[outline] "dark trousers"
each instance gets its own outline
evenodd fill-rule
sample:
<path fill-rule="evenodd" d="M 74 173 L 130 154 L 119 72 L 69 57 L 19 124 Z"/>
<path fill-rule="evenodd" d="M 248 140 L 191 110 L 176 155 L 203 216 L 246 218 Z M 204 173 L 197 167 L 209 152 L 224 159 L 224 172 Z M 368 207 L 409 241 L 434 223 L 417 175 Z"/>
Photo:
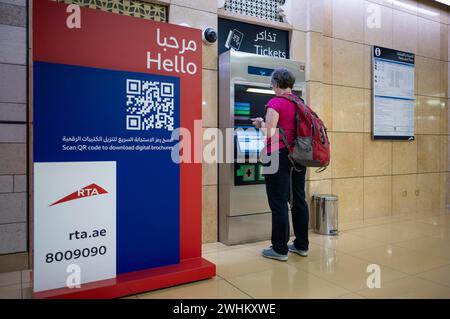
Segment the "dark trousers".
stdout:
<path fill-rule="evenodd" d="M 290 181 L 292 164 L 288 157 L 288 150 L 284 148 L 279 151 L 279 168 L 276 173 L 264 175 L 266 183 L 266 189 L 268 200 L 272 213 L 272 247 L 278 254 L 288 254 L 288 243 L 290 236 L 290 232 L 288 210 L 288 203 L 290 200 Z M 305 182 L 306 168 L 303 168 L 301 172 L 292 171 L 292 182 L 293 206 L 291 210 L 293 227 L 295 236 L 294 244 L 297 249 L 304 250 L 308 250 L 309 246 L 308 236 L 309 214 L 308 206 L 305 197 Z"/>

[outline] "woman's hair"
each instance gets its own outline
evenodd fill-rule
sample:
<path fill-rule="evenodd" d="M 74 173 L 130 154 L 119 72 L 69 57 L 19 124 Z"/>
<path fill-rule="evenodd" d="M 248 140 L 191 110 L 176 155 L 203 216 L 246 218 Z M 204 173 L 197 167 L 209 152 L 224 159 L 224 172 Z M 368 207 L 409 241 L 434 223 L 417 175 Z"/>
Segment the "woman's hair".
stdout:
<path fill-rule="evenodd" d="M 273 71 L 271 78 L 271 83 L 276 83 L 279 88 L 284 89 L 290 88 L 292 89 L 294 85 L 296 80 L 295 77 L 292 72 L 285 68 L 278 68 Z"/>

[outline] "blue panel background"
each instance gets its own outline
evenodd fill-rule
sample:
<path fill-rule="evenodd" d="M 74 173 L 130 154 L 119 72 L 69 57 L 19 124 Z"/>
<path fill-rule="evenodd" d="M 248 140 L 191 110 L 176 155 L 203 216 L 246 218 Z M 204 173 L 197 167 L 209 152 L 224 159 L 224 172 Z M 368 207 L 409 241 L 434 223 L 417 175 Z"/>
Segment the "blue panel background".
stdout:
<path fill-rule="evenodd" d="M 61 147 L 62 136 L 101 136 L 140 137 L 144 138 L 155 137 L 170 139 L 172 133 L 166 130 L 126 131 L 126 79 L 172 82 L 175 88 L 175 128 L 179 126 L 179 78 L 171 77 L 55 64 L 39 62 L 34 62 L 34 162 L 112 161 L 117 161 L 117 273 L 122 273 L 179 263 L 180 219 L 180 188 L 179 165 L 171 162 L 170 151 L 130 151 L 64 152 Z"/>

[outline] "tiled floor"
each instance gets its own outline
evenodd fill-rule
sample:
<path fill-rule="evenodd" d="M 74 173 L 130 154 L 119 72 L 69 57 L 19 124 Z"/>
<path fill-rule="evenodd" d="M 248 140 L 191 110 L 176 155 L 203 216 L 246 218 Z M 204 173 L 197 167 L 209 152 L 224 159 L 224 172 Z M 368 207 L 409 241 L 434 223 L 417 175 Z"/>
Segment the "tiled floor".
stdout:
<path fill-rule="evenodd" d="M 203 257 L 217 264 L 217 276 L 212 279 L 160 290 L 130 297 L 131 298 L 187 298 L 191 299 L 220 298 L 375 298 L 450 298 L 450 210 L 376 219 L 367 222 L 342 225 L 340 235 L 336 237 L 321 236 L 310 232 L 310 256 L 305 258 L 290 254 L 288 262 L 280 262 L 266 259 L 260 256 L 261 249 L 270 245 L 269 241 L 235 246 L 226 246 L 219 243 L 203 245 Z M 28 298 L 30 295 L 29 272 L 16 272 L 7 274 L 0 274 L 0 298 Z M 372 264 L 379 265 L 381 272 L 381 288 L 369 289 L 367 285 L 368 276 L 367 267 Z"/>

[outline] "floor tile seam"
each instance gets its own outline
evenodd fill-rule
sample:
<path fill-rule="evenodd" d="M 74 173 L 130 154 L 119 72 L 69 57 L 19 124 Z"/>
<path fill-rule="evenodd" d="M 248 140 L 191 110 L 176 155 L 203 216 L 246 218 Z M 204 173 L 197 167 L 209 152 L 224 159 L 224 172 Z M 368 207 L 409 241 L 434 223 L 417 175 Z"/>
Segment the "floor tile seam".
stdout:
<path fill-rule="evenodd" d="M 378 241 L 384 243 L 386 245 L 390 244 L 390 242 L 380 241 L 382 240 L 377 239 L 369 238 L 363 235 L 362 235 L 351 233 L 351 235 L 358 237 L 362 239 L 371 240 Z"/>
<path fill-rule="evenodd" d="M 438 266 L 434 266 L 424 271 L 421 271 L 417 273 L 410 273 L 403 271 L 399 269 L 396 269 L 389 265 L 383 263 L 377 262 L 361 257 L 357 256 L 352 256 L 358 258 L 363 258 L 363 259 L 373 263 L 374 264 L 382 266 L 382 267 L 390 269 L 392 271 L 399 272 L 406 275 L 410 276 L 414 276 L 420 273 L 428 272 L 442 267 L 449 266 L 450 264 L 450 263 L 448 263 L 442 264 Z M 437 258 L 441 260 L 445 260 L 443 258 L 440 258 L 436 256 L 433 257 Z M 448 262 L 447 261 L 447 260 L 444 261 Z"/>
<path fill-rule="evenodd" d="M 237 284 L 232 283 L 232 282 L 225 278 L 223 280 L 236 289 L 246 295 L 252 299 L 257 299 L 249 293 L 245 291 L 241 288 L 237 286 Z"/>
<path fill-rule="evenodd" d="M 362 258 L 355 255 L 352 255 L 358 253 L 359 253 L 365 250 L 369 250 L 379 248 L 388 245 L 390 245 L 382 242 L 380 242 L 381 245 L 374 246 L 372 247 L 366 248 L 355 250 L 350 251 L 348 252 L 344 252 L 348 255 L 358 259 L 361 259 L 365 261 L 367 260 L 362 259 Z"/>
<path fill-rule="evenodd" d="M 446 285 L 447 284 L 442 284 L 439 282 L 431 280 L 427 278 L 417 276 L 417 274 L 412 277 L 414 277 L 418 279 L 423 280 L 428 282 L 439 286 L 442 287 L 449 289 L 450 289 L 450 284 Z"/>
<path fill-rule="evenodd" d="M 349 254 L 353 257 L 363 260 L 372 264 L 378 265 L 388 269 L 389 270 L 396 272 L 398 272 L 407 276 L 412 276 L 413 274 L 408 273 L 404 271 L 397 269 L 394 268 L 388 265 L 383 263 L 377 262 L 371 259 L 353 255 Z"/>
<path fill-rule="evenodd" d="M 401 242 L 399 243 L 393 243 L 392 245 L 396 247 L 397 248 L 401 248 L 406 249 L 419 254 L 422 252 L 428 250 L 425 248 L 413 248 L 401 246 L 399 245 Z M 439 253 L 430 253 L 434 256 L 433 257 L 444 260 L 448 261 L 450 265 L 450 257 L 446 257 L 438 254 Z M 412 239 L 412 240 L 416 240 L 417 239 Z M 431 238 L 433 238 L 432 236 Z M 420 238 L 416 238 L 418 239 Z M 450 242 L 449 243 L 450 245 Z"/>
<path fill-rule="evenodd" d="M 418 219 L 420 220 L 412 220 L 408 222 L 415 224 L 416 226 L 425 225 L 431 226 L 433 227 L 446 229 L 450 229 L 450 226 L 435 225 L 431 222 L 421 221 L 423 219 Z"/>
<path fill-rule="evenodd" d="M 450 230 L 450 224 L 449 226 L 435 225 L 433 223 L 419 220 L 415 220 L 417 221 L 413 221 L 420 224 L 428 225 L 436 227 L 443 228 L 446 230 Z"/>
<path fill-rule="evenodd" d="M 253 274 L 261 273 L 266 272 L 273 269 L 273 267 L 269 267 L 262 270 L 247 272 L 241 274 L 229 276 L 224 274 L 219 274 L 216 276 L 220 276 L 221 279 L 226 280 L 232 280 L 239 277 L 247 276 Z M 276 263 L 274 262 L 280 263 L 280 261 L 270 260 L 261 256 L 260 255 L 261 261 L 263 261 L 265 266 L 266 264 L 268 267 L 271 262 Z M 282 263 L 289 267 L 289 268 L 293 268 L 295 269 L 297 268 L 293 266 L 284 261 Z"/>
<path fill-rule="evenodd" d="M 442 265 L 434 267 L 424 271 L 421 271 L 417 273 L 413 274 L 413 276 L 416 276 L 426 273 L 438 270 L 439 269 L 444 268 L 450 266 L 450 262 L 449 264 Z M 425 278 L 419 277 L 417 278 L 421 278 L 423 279 Z"/>
<path fill-rule="evenodd" d="M 357 226 L 354 228 L 341 231 L 342 232 L 347 233 L 351 231 L 374 227 L 381 226 L 396 224 L 401 222 L 408 221 L 412 221 L 412 219 L 403 219 L 405 220 L 389 221 L 383 222 L 379 224 Z"/>
<path fill-rule="evenodd" d="M 325 278 L 319 276 L 306 270 L 302 269 L 300 269 L 309 275 L 315 277 L 315 278 L 325 282 L 328 284 L 337 288 L 343 289 L 343 290 L 347 292 L 343 294 L 338 296 L 339 297 L 352 293 L 354 291 L 347 289 L 349 288 L 344 287 L 340 284 L 333 282 Z"/>
<path fill-rule="evenodd" d="M 412 275 L 407 273 L 393 268 L 389 266 L 372 262 L 372 264 L 376 264 L 381 266 L 385 269 L 390 271 L 399 273 L 403 275 L 401 278 L 398 278 L 387 281 L 387 282 L 391 282 L 398 279 L 404 278 L 408 276 L 414 276 Z M 366 262 L 371 263 L 371 261 L 364 259 L 360 257 L 349 254 L 346 255 L 350 255 L 349 256 L 359 260 L 362 262 Z M 300 269 L 309 273 L 314 275 L 314 274 L 307 271 L 308 270 Z M 344 288 L 348 290 L 348 288 L 345 288 L 344 286 Z M 368 273 L 367 273 L 368 275 L 370 274 Z"/>
<path fill-rule="evenodd" d="M 202 279 L 196 281 L 190 282 L 186 282 L 172 286 L 157 289 L 143 292 L 141 293 L 136 294 L 127 296 L 128 297 L 132 297 L 134 296 L 138 298 L 136 299 L 141 299 L 140 296 L 153 293 L 165 291 L 169 289 L 180 288 L 185 287 L 185 288 L 192 284 L 199 284 L 204 283 L 213 282 L 215 277 L 219 277 L 218 281 L 224 280 L 220 276 L 216 274 L 216 276 L 214 277 Z M 153 299 L 157 299 L 159 298 L 155 298 Z"/>
<path fill-rule="evenodd" d="M 329 284 L 338 288 L 344 289 L 344 290 L 348 292 L 344 294 L 337 297 L 338 298 L 345 295 L 352 293 L 352 291 L 347 288 L 344 287 L 323 277 L 320 277 L 320 276 L 305 269 L 295 267 L 296 269 L 304 272 L 309 275 L 314 277 L 317 279 L 324 281 Z M 288 265 L 291 266 L 292 268 L 292 265 Z"/>
<path fill-rule="evenodd" d="M 387 245 L 387 244 L 383 242 L 377 241 L 377 245 L 372 247 L 360 249 L 349 251 L 344 253 L 353 256 L 351 257 L 360 258 L 351 254 L 361 252 L 365 250 L 369 250 L 382 247 Z M 375 239 L 374 241 L 376 241 Z M 337 248 L 336 250 L 338 250 Z"/>
<path fill-rule="evenodd" d="M 240 250 L 238 249 L 242 249 L 246 252 L 249 253 L 254 252 L 254 249 L 246 247 L 241 247 L 232 249 L 229 250 L 217 251 L 203 254 L 202 257 L 207 259 L 208 255 L 217 255 L 221 253 L 225 253 Z"/>
<path fill-rule="evenodd" d="M 355 234 L 351 234 L 359 237 L 361 237 L 360 238 L 383 242 L 387 245 L 391 245 L 396 244 L 396 243 L 406 241 L 402 239 L 403 240 L 398 241 L 398 240 L 391 241 L 393 240 L 386 241 L 383 241 L 379 239 L 377 239 L 371 238 L 363 235 Z M 432 238 L 435 235 L 428 235 L 420 234 L 420 236 L 414 237 L 407 239 L 405 240 L 412 240 L 421 238 L 430 237 Z"/>
<path fill-rule="evenodd" d="M 354 236 L 365 239 L 371 241 L 376 242 L 376 245 L 372 247 L 365 248 L 349 251 L 343 251 L 343 250 L 338 248 L 334 248 L 326 247 L 325 245 L 319 244 L 321 246 L 326 248 L 335 250 L 339 252 L 341 252 L 345 254 L 349 254 L 353 252 L 356 252 L 368 249 L 370 249 L 383 246 L 387 244 L 386 243 L 376 239 L 366 238 L 352 234 L 347 234 L 353 236 Z"/>
<path fill-rule="evenodd" d="M 315 277 L 321 279 L 321 278 L 303 269 L 295 267 L 293 264 L 290 264 L 285 261 L 282 261 L 270 260 L 270 262 L 274 262 L 281 263 L 285 264 L 287 267 L 288 268 L 306 273 Z M 261 270 L 244 274 L 239 275 L 235 276 L 231 276 L 228 278 L 224 277 L 226 281 L 227 280 L 231 280 L 246 276 L 250 275 L 263 273 L 273 269 L 274 268 L 268 268 L 270 269 Z"/>
<path fill-rule="evenodd" d="M 398 281 L 403 280 L 410 278 L 417 278 L 413 275 L 406 274 L 406 276 L 399 278 L 397 278 L 386 283 L 388 284 L 392 284 Z M 360 294 L 362 292 L 366 290 L 374 290 L 383 289 L 383 287 L 379 288 L 366 288 L 359 290 L 355 291 L 354 293 L 355 293 L 364 297 L 364 296 Z M 366 296 L 365 298 L 367 298 Z"/>

